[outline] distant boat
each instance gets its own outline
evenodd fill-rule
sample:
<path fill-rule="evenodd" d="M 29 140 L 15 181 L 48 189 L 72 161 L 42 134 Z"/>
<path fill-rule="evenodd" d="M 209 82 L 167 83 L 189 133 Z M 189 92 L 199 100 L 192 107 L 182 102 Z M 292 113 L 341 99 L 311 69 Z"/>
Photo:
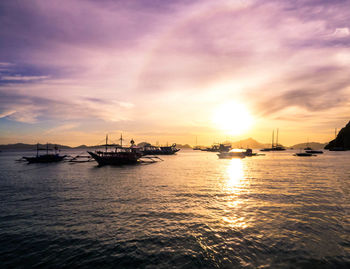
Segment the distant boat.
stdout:
<path fill-rule="evenodd" d="M 228 152 L 222 152 L 218 154 L 219 159 L 225 159 L 238 158 L 242 158 L 261 155 L 264 155 L 262 154 L 253 153 L 252 149 L 233 149 Z"/>
<path fill-rule="evenodd" d="M 201 150 L 201 147 L 197 145 L 198 141 L 197 136 L 196 137 L 196 144 L 195 142 L 196 146 L 193 147 L 193 150 Z"/>
<path fill-rule="evenodd" d="M 309 151 L 313 149 L 309 146 L 309 138 L 306 145 L 306 149 L 305 147 L 304 150 L 308 150 Z"/>
<path fill-rule="evenodd" d="M 67 155 L 59 155 L 57 146 L 54 147 L 54 151 L 56 151 L 52 154 L 49 154 L 49 150 L 52 150 L 48 148 L 48 144 L 46 145 L 46 149 L 39 148 L 39 144 L 37 144 L 37 149 L 36 147 L 37 152 L 36 156 L 32 157 L 23 157 L 24 160 L 28 161 L 28 163 L 46 163 L 59 162 L 63 160 L 66 156 Z M 46 150 L 46 154 L 40 155 L 39 156 L 39 151 L 41 151 L 42 150 Z"/>
<path fill-rule="evenodd" d="M 108 147 L 111 145 L 108 145 L 108 134 L 106 137 L 105 151 L 98 151 L 92 152 L 88 151 L 88 152 L 93 159 L 95 159 L 100 166 L 107 165 L 116 165 L 133 164 L 137 164 L 139 160 L 142 156 L 143 155 L 139 147 L 135 146 L 135 142 L 131 139 L 131 146 L 129 147 L 123 147 L 122 144 L 123 139 L 121 135 L 120 142 L 121 140 L 121 145 L 116 147 L 114 151 L 108 151 Z"/>
<path fill-rule="evenodd" d="M 323 154 L 323 151 L 319 150 L 307 150 L 304 152 L 308 153 L 315 154 Z"/>
<path fill-rule="evenodd" d="M 294 156 L 305 157 L 306 157 L 317 156 L 311 153 L 303 152 L 301 152 L 299 153 L 294 154 Z"/>
<path fill-rule="evenodd" d="M 181 149 L 176 148 L 176 144 L 174 143 L 173 145 L 169 146 L 163 146 L 159 147 L 153 146 L 147 146 L 142 149 L 142 154 L 145 155 L 172 155 L 179 151 Z"/>
<path fill-rule="evenodd" d="M 202 151 L 217 152 L 227 152 L 231 150 L 231 145 L 227 144 L 213 144 L 211 148 L 201 149 Z"/>
<path fill-rule="evenodd" d="M 278 137 L 279 129 L 277 129 L 277 133 L 276 144 L 274 142 L 274 131 L 273 129 L 272 138 L 272 143 L 271 148 L 266 148 L 259 150 L 262 151 L 284 151 L 287 149 L 282 146 L 278 144 Z"/>

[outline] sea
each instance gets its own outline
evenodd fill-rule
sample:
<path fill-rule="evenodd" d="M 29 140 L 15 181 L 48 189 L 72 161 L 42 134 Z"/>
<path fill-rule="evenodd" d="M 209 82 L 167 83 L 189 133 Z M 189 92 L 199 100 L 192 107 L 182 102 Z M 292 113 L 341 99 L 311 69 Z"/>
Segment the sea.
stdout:
<path fill-rule="evenodd" d="M 77 163 L 28 164 L 15 161 L 22 157 L 35 154 L 35 152 L 0 152 L 0 268 L 350 268 L 350 152 L 329 152 L 313 157 L 296 157 L 293 150 L 281 152 L 266 152 L 264 156 L 247 157 L 243 159 L 219 159 L 215 153 L 190 150 L 182 150 L 175 155 L 161 157 L 162 161 L 150 164 L 98 167 L 95 162 Z M 69 155 L 84 154 L 80 151 L 61 152 Z"/>

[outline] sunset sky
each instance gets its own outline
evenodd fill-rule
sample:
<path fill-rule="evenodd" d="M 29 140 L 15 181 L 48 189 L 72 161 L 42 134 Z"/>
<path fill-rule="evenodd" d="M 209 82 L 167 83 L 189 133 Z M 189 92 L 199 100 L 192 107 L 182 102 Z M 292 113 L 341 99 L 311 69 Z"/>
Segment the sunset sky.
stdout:
<path fill-rule="evenodd" d="M 200 145 L 229 139 L 236 140 L 252 137 L 260 142 L 270 142 L 272 129 L 279 128 L 281 144 L 292 145 L 306 140 L 324 142 L 334 138 L 334 128 L 342 128 L 350 119 L 350 1 L 308 0 L 273 1 L 203 0 L 199 1 L 179 0 L 145 0 L 133 1 L 91 0 L 29 1 L 1 0 L 0 8 L 0 144 L 23 142 L 27 143 L 48 142 L 72 145 L 95 144 L 102 140 L 107 132 L 116 140 L 122 131 L 124 137 L 141 141 L 195 144 L 196 135 Z"/>

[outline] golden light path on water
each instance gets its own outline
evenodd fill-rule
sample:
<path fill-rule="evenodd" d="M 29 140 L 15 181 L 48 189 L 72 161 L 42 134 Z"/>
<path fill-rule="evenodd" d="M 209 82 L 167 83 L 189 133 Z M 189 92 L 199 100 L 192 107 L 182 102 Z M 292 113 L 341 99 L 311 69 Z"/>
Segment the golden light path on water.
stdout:
<path fill-rule="evenodd" d="M 223 191 L 226 193 L 232 193 L 231 199 L 228 203 L 227 207 L 233 209 L 239 207 L 243 202 L 239 197 L 240 193 L 247 183 L 246 180 L 244 170 L 244 164 L 242 159 L 238 158 L 235 159 L 231 159 L 226 169 L 225 188 Z M 222 220 L 232 227 L 237 227 L 246 228 L 247 224 L 245 220 L 245 217 L 241 215 L 233 212 L 238 212 L 236 210 L 229 212 L 228 216 L 224 216 Z"/>

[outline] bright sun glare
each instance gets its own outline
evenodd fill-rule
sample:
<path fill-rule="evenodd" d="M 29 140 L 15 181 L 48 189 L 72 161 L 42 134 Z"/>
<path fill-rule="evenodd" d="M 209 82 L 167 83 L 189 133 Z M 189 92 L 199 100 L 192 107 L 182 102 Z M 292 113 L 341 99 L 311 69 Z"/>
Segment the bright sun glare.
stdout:
<path fill-rule="evenodd" d="M 230 102 L 220 106 L 214 111 L 213 116 L 213 121 L 216 126 L 220 129 L 228 134 L 232 135 L 236 135 L 241 134 L 248 130 L 252 125 L 253 119 L 246 107 L 242 104 L 234 102 Z"/>

